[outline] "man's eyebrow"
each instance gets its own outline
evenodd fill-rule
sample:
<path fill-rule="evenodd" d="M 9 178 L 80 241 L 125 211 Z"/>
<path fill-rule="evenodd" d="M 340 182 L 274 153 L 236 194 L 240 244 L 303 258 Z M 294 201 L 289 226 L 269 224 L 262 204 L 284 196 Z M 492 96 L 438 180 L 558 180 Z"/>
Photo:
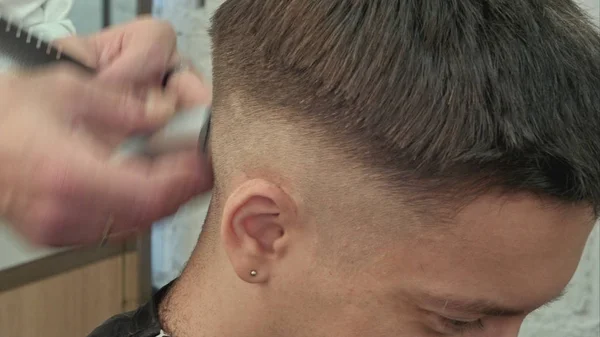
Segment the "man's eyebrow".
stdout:
<path fill-rule="evenodd" d="M 448 296 L 436 296 L 429 294 L 425 294 L 421 296 L 428 302 L 450 312 L 457 312 L 476 315 L 480 315 L 500 317 L 509 317 L 522 315 L 536 309 L 538 306 L 527 308 L 513 308 L 488 300 L 479 299 L 477 300 L 473 300 L 453 298 Z M 549 301 L 542 305 L 546 306 L 558 300 L 564 296 L 565 292 L 564 290 L 563 292 Z"/>

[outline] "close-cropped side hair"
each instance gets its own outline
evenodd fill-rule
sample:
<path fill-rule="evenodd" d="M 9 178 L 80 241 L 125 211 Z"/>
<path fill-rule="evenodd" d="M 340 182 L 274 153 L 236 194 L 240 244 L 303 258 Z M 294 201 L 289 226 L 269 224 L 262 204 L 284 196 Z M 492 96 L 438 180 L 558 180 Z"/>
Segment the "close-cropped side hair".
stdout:
<path fill-rule="evenodd" d="M 267 115 L 270 107 L 284 108 L 286 113 L 273 117 L 319 130 L 324 140 L 369 168 L 391 188 L 405 190 L 433 198 L 482 193 L 491 189 L 528 192 L 559 201 L 600 206 L 600 40 L 598 29 L 574 1 L 566 0 L 247 0 L 227 0 L 213 16 L 212 29 L 216 107 L 237 92 L 264 108 Z M 246 118 L 262 118 L 255 111 Z"/>

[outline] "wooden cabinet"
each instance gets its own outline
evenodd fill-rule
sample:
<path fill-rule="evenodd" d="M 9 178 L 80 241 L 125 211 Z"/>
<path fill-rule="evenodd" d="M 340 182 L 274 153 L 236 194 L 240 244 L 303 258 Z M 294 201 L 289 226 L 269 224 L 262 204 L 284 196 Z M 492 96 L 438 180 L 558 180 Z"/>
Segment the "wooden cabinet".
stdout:
<path fill-rule="evenodd" d="M 59 256 L 52 256 L 39 261 L 32 262 L 29 266 L 19 266 L 20 270 L 0 272 L 0 283 L 5 289 L 0 288 L 0 335 L 15 337 L 84 337 L 96 327 L 113 315 L 134 309 L 147 300 L 150 293 L 149 284 L 149 273 L 145 268 L 147 255 L 140 245 L 129 246 L 125 245 L 121 247 L 109 247 L 103 251 L 97 250 L 68 251 Z M 45 269 L 49 271 L 48 265 L 54 266 L 55 273 L 37 278 L 21 285 L 15 283 L 16 278 L 38 274 Z"/>

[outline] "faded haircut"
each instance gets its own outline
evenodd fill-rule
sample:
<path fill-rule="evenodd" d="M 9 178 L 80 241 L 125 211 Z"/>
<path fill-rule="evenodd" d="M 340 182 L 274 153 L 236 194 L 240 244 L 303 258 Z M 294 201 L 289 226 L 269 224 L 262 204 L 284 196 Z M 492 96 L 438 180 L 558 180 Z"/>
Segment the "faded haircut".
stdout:
<path fill-rule="evenodd" d="M 216 12 L 212 24 L 215 106 L 224 105 L 233 92 L 243 93 L 244 98 L 264 107 L 266 116 L 269 107 L 284 108 L 287 113 L 267 119 L 279 118 L 322 131 L 323 139 L 380 175 L 389 186 L 433 198 L 482 193 L 491 189 L 528 192 L 566 202 L 584 202 L 596 208 L 600 205 L 600 40 L 597 28 L 572 0 L 228 0 Z M 254 110 L 247 118 L 265 118 Z"/>

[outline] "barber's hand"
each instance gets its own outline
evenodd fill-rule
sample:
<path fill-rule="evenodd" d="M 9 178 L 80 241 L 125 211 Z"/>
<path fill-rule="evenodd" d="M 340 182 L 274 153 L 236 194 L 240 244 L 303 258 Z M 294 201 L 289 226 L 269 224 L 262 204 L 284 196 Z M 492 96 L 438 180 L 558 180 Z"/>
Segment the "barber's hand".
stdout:
<path fill-rule="evenodd" d="M 139 95 L 144 96 L 149 88 L 155 88 L 160 86 L 166 72 L 175 67 L 179 66 L 182 61 L 176 50 L 176 34 L 171 25 L 165 21 L 154 19 L 150 17 L 142 17 L 129 23 L 112 27 L 99 33 L 86 37 L 75 36 L 57 41 L 67 53 L 71 54 L 89 66 L 97 70 L 99 79 L 117 88 L 135 89 Z M 168 84 L 167 90 L 174 94 L 179 108 L 184 109 L 197 105 L 209 105 L 211 101 L 211 88 L 204 83 L 198 73 L 190 68 L 174 74 Z"/>
<path fill-rule="evenodd" d="M 121 238 L 147 228 L 158 219 L 175 212 L 179 206 L 195 195 L 210 188 L 212 183 L 209 164 L 195 153 L 174 154 L 151 161 L 138 158 L 119 163 L 113 162 L 114 138 L 106 139 L 104 130 L 121 139 L 127 135 L 156 128 L 164 122 L 164 116 L 170 115 L 174 109 L 173 99 L 161 94 L 141 96 L 134 94 L 132 87 L 117 87 L 70 68 L 60 67 L 24 75 L 0 76 L 0 100 L 2 104 L 0 112 L 0 214 L 10 220 L 18 231 L 35 243 L 55 246 L 99 243 L 108 227 L 113 238 Z"/>

